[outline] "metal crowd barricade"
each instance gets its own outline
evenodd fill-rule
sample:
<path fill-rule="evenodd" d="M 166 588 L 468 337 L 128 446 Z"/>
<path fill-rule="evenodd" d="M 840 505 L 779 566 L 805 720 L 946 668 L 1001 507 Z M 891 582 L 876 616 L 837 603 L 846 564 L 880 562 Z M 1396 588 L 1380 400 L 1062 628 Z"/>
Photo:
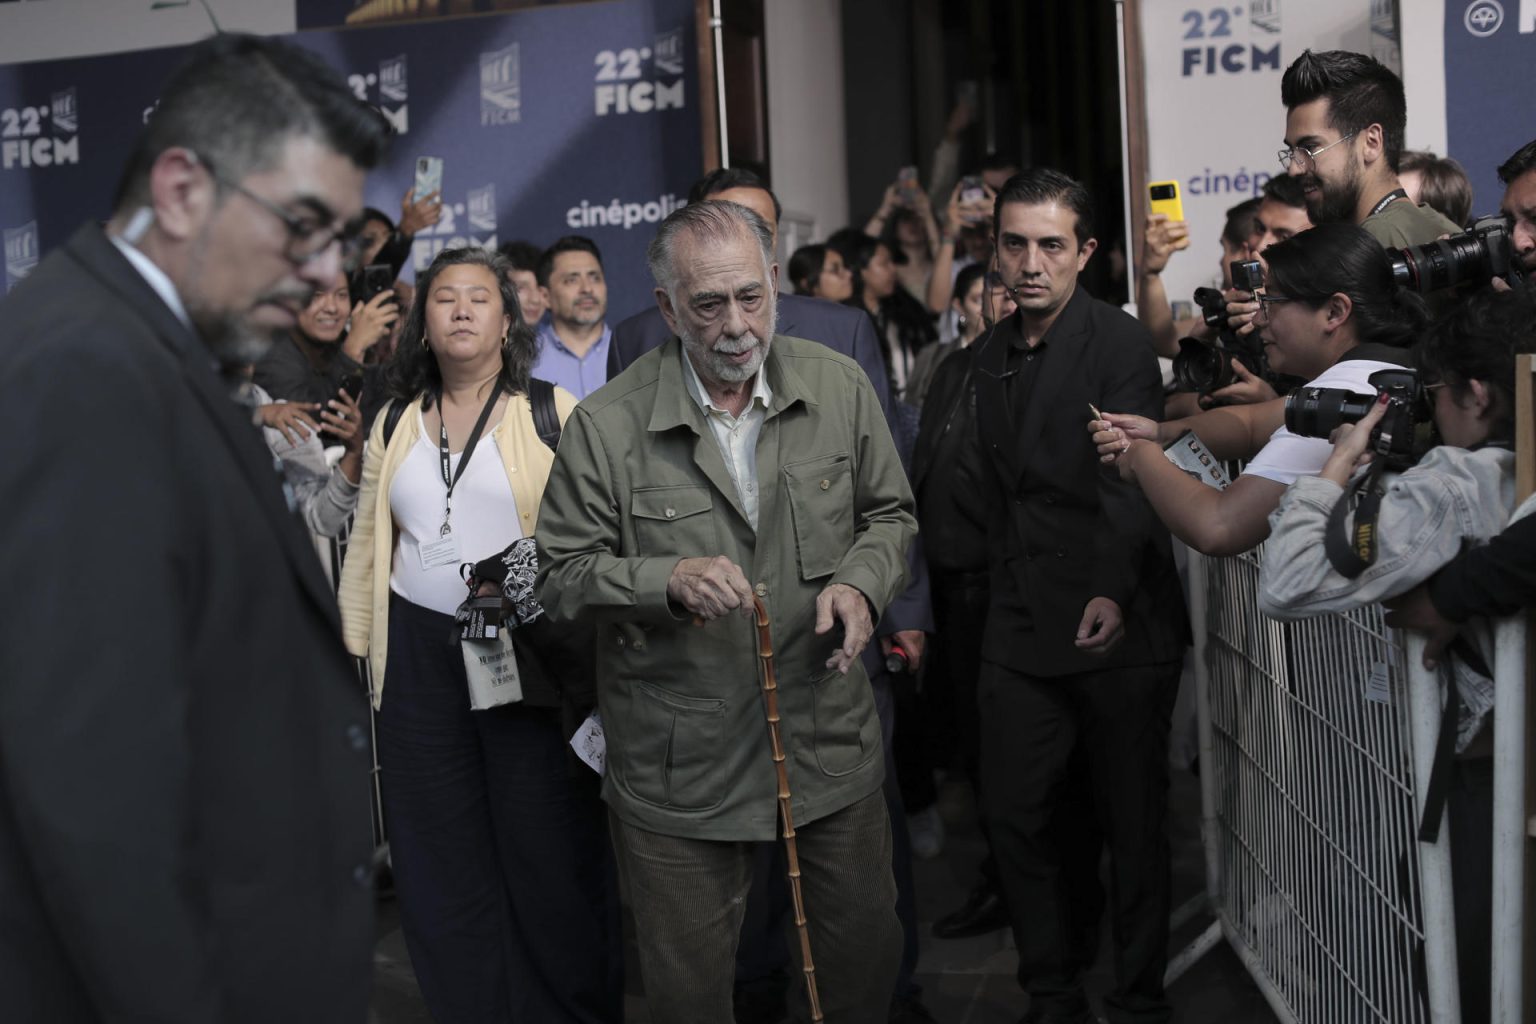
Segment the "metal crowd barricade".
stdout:
<path fill-rule="evenodd" d="M 355 663 L 360 683 L 369 702 L 370 748 L 370 797 L 371 819 L 375 845 L 375 863 L 386 861 L 388 856 L 388 841 L 382 807 L 382 797 L 377 747 L 377 721 L 372 702 L 373 684 L 368 658 L 355 658 Z M 346 527 L 339 536 L 333 538 L 310 532 L 323 569 L 334 590 L 339 584 L 342 562 L 345 555 L 352 522 L 349 517 Z"/>
<path fill-rule="evenodd" d="M 1440 703 L 1437 679 L 1421 669 L 1411 672 L 1401 638 L 1384 627 L 1379 607 L 1288 624 L 1268 619 L 1257 608 L 1262 549 L 1226 559 L 1191 558 L 1191 604 L 1196 626 L 1196 667 L 1208 897 L 1223 932 L 1281 1020 L 1320 1024 L 1450 1022 L 1459 1020 L 1447 829 L 1434 847 L 1418 843 L 1419 798 L 1433 755 Z"/>

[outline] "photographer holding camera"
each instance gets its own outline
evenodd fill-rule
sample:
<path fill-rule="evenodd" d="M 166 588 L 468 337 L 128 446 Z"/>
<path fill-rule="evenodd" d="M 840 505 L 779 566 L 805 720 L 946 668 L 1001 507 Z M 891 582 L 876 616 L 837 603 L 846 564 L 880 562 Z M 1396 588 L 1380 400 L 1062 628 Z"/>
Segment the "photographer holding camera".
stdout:
<path fill-rule="evenodd" d="M 1332 450 L 1325 437 L 1302 436 L 1285 425 L 1285 400 L 1277 399 L 1265 403 L 1224 407 L 1160 424 L 1144 417 L 1109 413 L 1088 423 L 1103 462 L 1114 462 L 1123 478 L 1137 482 L 1169 530 L 1192 548 L 1211 555 L 1234 554 L 1254 547 L 1268 536 L 1268 518 L 1287 486 L 1300 477 L 1319 473 Z M 1367 382 L 1372 373 L 1408 364 L 1408 346 L 1427 319 L 1421 301 L 1396 286 L 1385 250 L 1358 226 L 1336 223 L 1321 225 L 1268 248 L 1269 275 L 1256 322 L 1273 371 L 1310 379 L 1307 388 L 1338 388 L 1373 397 L 1377 389 Z M 1161 448 L 1177 439 L 1190 430 L 1216 459 L 1251 459 L 1242 475 L 1223 491 L 1207 486 L 1164 457 Z"/>
<path fill-rule="evenodd" d="M 1431 411 L 1442 441 L 1411 466 L 1390 473 L 1405 460 L 1386 458 L 1388 471 L 1374 515 L 1372 564 L 1336 563 L 1329 544 L 1351 545 L 1355 534 L 1343 520 L 1356 468 L 1384 459 L 1381 424 L 1399 410 L 1385 390 L 1359 422 L 1341 427 L 1332 454 L 1318 476 L 1300 479 L 1287 490 L 1270 521 L 1272 533 L 1261 573 L 1260 607 L 1273 618 L 1294 619 L 1359 607 L 1400 594 L 1419 584 L 1456 556 L 1468 541 L 1483 541 L 1502 530 L 1515 510 L 1514 401 L 1516 353 L 1536 351 L 1536 298 L 1528 288 L 1514 293 L 1481 293 L 1435 324 L 1418 351 L 1425 382 L 1416 402 L 1419 419 Z M 1493 657 L 1493 626 L 1481 618 L 1466 627 L 1466 642 L 1453 650 L 1447 714 L 1457 715 L 1454 770 L 1447 777 L 1462 1015 L 1464 1020 L 1489 1020 L 1490 901 L 1492 764 L 1490 731 L 1485 727 L 1495 691 L 1487 667 Z M 1357 527 L 1370 516 L 1364 501 L 1351 519 Z M 1426 816 L 1437 824 L 1440 811 L 1432 805 Z"/>

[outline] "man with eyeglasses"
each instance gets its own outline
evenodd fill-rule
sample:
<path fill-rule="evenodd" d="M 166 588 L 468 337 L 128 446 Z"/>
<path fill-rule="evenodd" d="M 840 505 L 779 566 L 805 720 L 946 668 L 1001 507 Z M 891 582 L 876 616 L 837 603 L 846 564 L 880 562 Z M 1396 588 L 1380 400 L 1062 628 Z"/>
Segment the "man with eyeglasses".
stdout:
<path fill-rule="evenodd" d="M 1340 222 L 1359 224 L 1386 247 L 1405 247 L 1429 242 L 1444 235 L 1460 233 L 1461 227 L 1427 205 L 1415 205 L 1401 186 L 1397 172 L 1404 145 L 1406 106 L 1403 83 L 1391 70 L 1369 56 L 1340 50 L 1317 53 L 1307 50 L 1285 71 L 1280 89 L 1287 112 L 1285 146 L 1277 155 L 1283 168 L 1302 182 L 1307 210 L 1313 224 Z"/>
<path fill-rule="evenodd" d="M 379 114 L 354 100 L 344 80 L 309 52 L 278 41 L 224 34 L 198 46 L 171 80 L 129 157 L 107 225 L 86 224 L 0 303 L 0 376 L 8 385 L 0 426 L 9 441 L 0 463 L 0 573 L 11 595 L 0 627 L 0 1019 L 20 1021 L 361 1022 L 367 1018 L 372 943 L 371 838 L 364 792 L 370 763 L 366 705 L 341 642 L 335 602 L 247 406 L 234 397 L 235 368 L 258 356 L 271 330 L 293 327 L 313 292 L 343 271 L 366 172 L 380 160 L 387 133 Z"/>

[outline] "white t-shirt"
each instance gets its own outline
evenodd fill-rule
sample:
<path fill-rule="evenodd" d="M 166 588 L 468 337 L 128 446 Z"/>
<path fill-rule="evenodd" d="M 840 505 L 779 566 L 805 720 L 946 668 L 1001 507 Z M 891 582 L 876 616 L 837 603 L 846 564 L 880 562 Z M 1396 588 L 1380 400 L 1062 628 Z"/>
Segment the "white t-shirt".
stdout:
<path fill-rule="evenodd" d="M 459 570 L 463 562 L 476 562 L 499 552 L 523 536 L 515 500 L 499 450 L 500 423 L 479 441 L 468 466 L 454 488 L 450 532 L 457 546 L 453 562 L 428 568 L 423 565 L 422 545 L 441 542 L 447 490 L 442 477 L 437 434 L 429 433 L 422 421 L 419 436 L 391 481 L 389 497 L 393 522 L 398 531 L 390 579 L 391 590 L 411 603 L 446 614 L 453 614 L 469 593 Z M 462 454 L 450 456 L 451 472 L 457 473 Z M 421 418 L 419 405 L 414 414 Z"/>
<path fill-rule="evenodd" d="M 1326 438 L 1313 438 L 1297 435 L 1282 425 L 1243 470 L 1243 475 L 1257 476 L 1289 486 L 1302 476 L 1317 476 L 1332 452 L 1332 443 Z M 1304 386 L 1344 389 L 1366 396 L 1375 396 L 1376 388 L 1367 382 L 1372 373 L 1385 369 L 1401 369 L 1402 365 L 1364 359 L 1350 360 L 1346 358 Z"/>

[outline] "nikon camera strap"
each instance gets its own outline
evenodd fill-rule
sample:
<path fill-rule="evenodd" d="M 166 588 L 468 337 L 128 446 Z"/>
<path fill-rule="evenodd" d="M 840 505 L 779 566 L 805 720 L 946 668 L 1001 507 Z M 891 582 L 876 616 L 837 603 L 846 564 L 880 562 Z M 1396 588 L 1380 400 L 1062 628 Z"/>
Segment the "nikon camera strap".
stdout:
<path fill-rule="evenodd" d="M 1379 458 L 1373 461 L 1365 475 L 1349 484 L 1330 512 L 1324 539 L 1325 552 L 1334 569 L 1347 579 L 1355 579 L 1374 563 L 1377 556 L 1377 521 L 1384 490 L 1381 481 L 1383 463 Z M 1352 508 L 1355 513 L 1354 527 L 1350 530 L 1347 519 Z"/>

